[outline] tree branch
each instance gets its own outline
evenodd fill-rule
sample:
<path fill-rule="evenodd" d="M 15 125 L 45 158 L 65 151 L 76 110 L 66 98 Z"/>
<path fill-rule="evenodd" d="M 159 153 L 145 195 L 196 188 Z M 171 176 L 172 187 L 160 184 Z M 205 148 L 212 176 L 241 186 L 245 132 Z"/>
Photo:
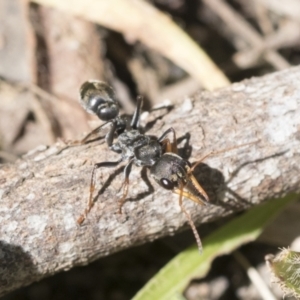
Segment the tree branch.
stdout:
<path fill-rule="evenodd" d="M 97 183 L 96 192 L 103 191 L 83 226 L 78 226 L 76 221 L 85 208 L 89 193 L 89 184 L 93 163 L 109 160 L 116 160 L 119 156 L 110 151 L 106 145 L 92 144 L 70 148 L 56 155 L 57 146 L 37 149 L 13 165 L 1 165 L 0 170 L 0 218 L 1 222 L 0 235 L 0 295 L 44 277 L 75 266 L 86 264 L 98 258 L 123 249 L 175 233 L 187 225 L 187 221 L 179 208 L 177 196 L 159 187 L 153 182 L 154 192 L 147 193 L 148 188 L 140 176 L 140 168 L 134 167 L 131 175 L 129 194 L 133 200 L 124 204 L 122 216 L 118 215 L 118 200 L 123 177 L 119 170 L 114 178 L 112 169 L 101 169 L 96 173 Z M 299 192 L 300 156 L 300 68 L 297 67 L 262 77 L 244 81 L 214 92 L 202 92 L 175 105 L 174 109 L 154 124 L 149 133 L 159 135 L 167 128 L 174 127 L 179 138 L 189 133 L 190 137 L 189 143 L 192 148 L 191 162 L 196 161 L 212 150 L 220 150 L 251 142 L 255 143 L 227 151 L 208 158 L 196 169 L 196 177 L 210 197 L 211 204 L 206 207 L 200 207 L 190 201 L 185 200 L 184 205 L 191 214 L 196 224 L 211 221 L 260 203 L 266 199 L 282 196 L 292 192 Z M 155 118 L 154 112 L 148 118 Z"/>

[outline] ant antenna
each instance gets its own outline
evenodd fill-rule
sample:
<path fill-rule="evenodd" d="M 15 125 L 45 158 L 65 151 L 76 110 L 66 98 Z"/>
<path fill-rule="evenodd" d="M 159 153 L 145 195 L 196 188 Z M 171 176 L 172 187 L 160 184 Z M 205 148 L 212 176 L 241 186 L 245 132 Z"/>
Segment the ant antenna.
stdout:
<path fill-rule="evenodd" d="M 199 252 L 202 254 L 203 249 L 201 240 L 199 234 L 193 221 L 190 215 L 186 210 L 183 205 L 182 201 L 183 195 L 183 185 L 181 185 L 180 189 L 179 200 L 179 204 L 182 211 L 185 215 L 193 232 L 194 236 L 195 237 Z"/>
<path fill-rule="evenodd" d="M 239 148 L 253 144 L 254 144 L 260 141 L 261 140 L 257 140 L 252 142 L 246 143 L 232 147 L 220 150 L 221 151 L 214 151 L 214 150 L 210 152 L 200 159 L 195 163 L 193 165 L 190 170 L 190 172 L 193 172 L 196 167 L 203 161 L 208 157 L 210 156 L 214 156 L 218 154 L 233 150 Z"/>

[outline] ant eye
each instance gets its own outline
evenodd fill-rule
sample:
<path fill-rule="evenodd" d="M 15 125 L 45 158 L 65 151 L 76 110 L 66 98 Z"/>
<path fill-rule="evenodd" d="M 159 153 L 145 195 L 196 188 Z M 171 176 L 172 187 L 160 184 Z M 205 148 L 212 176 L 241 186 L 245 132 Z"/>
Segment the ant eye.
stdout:
<path fill-rule="evenodd" d="M 162 187 L 166 189 L 171 190 L 175 187 L 174 186 L 173 181 L 172 183 L 169 179 L 165 178 L 162 178 L 160 181 Z"/>

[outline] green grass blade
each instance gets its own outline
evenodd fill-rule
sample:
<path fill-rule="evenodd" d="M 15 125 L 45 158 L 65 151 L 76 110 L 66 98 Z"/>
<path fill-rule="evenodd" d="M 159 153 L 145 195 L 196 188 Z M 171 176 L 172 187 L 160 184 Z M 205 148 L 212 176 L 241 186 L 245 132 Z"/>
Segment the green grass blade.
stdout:
<path fill-rule="evenodd" d="M 266 225 L 271 221 L 290 203 L 298 197 L 293 194 L 280 199 L 273 199 L 261 205 L 255 207 L 251 209 L 244 214 L 234 219 L 213 233 L 203 240 L 203 245 L 204 249 L 202 255 L 200 255 L 197 247 L 193 246 L 182 252 L 173 259 L 154 276 L 136 295 L 132 300 L 164 300 L 181 299 L 181 294 L 184 289 L 192 278 L 201 278 L 209 271 L 211 263 L 216 256 L 229 253 L 243 244 L 255 240 L 261 233 Z"/>

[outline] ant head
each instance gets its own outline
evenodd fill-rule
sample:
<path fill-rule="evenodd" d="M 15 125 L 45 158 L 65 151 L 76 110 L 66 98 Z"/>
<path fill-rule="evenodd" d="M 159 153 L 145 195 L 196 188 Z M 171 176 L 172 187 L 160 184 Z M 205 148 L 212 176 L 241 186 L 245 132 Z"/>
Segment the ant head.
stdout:
<path fill-rule="evenodd" d="M 186 186 L 188 184 L 189 180 L 191 166 L 189 162 L 185 160 L 176 154 L 168 152 L 163 154 L 159 160 L 152 166 L 150 171 L 151 175 L 160 186 L 164 188 L 169 190 L 173 190 L 182 186 Z"/>
<path fill-rule="evenodd" d="M 113 119 L 117 117 L 119 113 L 119 106 L 117 101 L 113 89 L 109 85 L 104 82 L 99 81 L 95 80 L 91 80 L 83 83 L 80 89 L 80 102 L 81 104 L 87 112 L 96 114 L 100 119 L 104 121 L 108 121 Z"/>
<path fill-rule="evenodd" d="M 194 176 L 192 172 L 193 168 L 189 162 L 176 154 L 169 152 L 165 152 L 156 162 L 150 169 L 151 175 L 160 186 L 173 192 L 184 196 L 197 203 L 204 205 L 210 199 L 202 187 Z M 205 202 L 203 202 L 204 198 Z"/>

